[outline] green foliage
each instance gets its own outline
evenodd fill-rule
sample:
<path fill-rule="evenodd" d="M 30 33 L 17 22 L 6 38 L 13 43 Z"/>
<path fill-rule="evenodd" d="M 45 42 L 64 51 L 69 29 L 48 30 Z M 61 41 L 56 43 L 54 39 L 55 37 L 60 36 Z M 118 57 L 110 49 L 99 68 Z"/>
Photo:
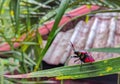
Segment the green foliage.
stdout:
<path fill-rule="evenodd" d="M 119 8 L 120 3 L 118 3 L 120 0 L 114 0 L 116 1 L 110 0 L 75 0 L 68 6 L 81 5 L 86 5 L 84 4 L 91 5 L 97 5 L 106 7 L 115 8 Z"/>
<path fill-rule="evenodd" d="M 81 65 L 67 66 L 56 68 L 51 69 L 47 70 L 44 70 L 30 73 L 22 75 L 5 75 L 6 77 L 15 78 L 25 78 L 40 77 L 56 77 L 56 78 L 61 80 L 62 79 L 75 79 L 86 78 L 91 77 L 102 76 L 110 74 L 113 74 L 120 71 L 120 67 L 119 65 L 120 61 L 120 57 L 116 58 L 110 59 L 109 60 L 105 60 L 97 62 L 91 63 L 86 63 L 80 66 Z"/>
<path fill-rule="evenodd" d="M 92 48 L 94 49 L 90 49 L 87 51 L 97 52 L 101 52 L 114 53 L 120 53 L 120 48 Z"/>
<path fill-rule="evenodd" d="M 61 4 L 58 11 L 59 11 L 56 16 L 55 22 L 53 26 L 52 31 L 51 31 L 47 41 L 47 43 L 44 49 L 40 55 L 39 60 L 36 67 L 35 66 L 35 71 L 38 69 L 43 57 L 47 51 L 50 45 L 54 39 L 56 30 L 57 30 L 58 26 L 59 23 L 68 5 L 69 1 L 70 0 L 62 0 Z"/>
<path fill-rule="evenodd" d="M 70 78 L 70 77 L 74 79 L 90 77 L 96 76 L 103 75 L 111 74 L 119 71 L 119 66 L 117 67 L 119 63 L 119 58 L 112 59 L 104 61 L 102 61 L 90 64 L 85 64 L 81 67 L 81 71 L 79 65 L 71 66 L 67 66 L 53 69 L 34 72 L 32 71 L 37 71 L 45 54 L 50 46 L 56 35 L 60 30 L 63 27 L 60 27 L 57 31 L 58 25 L 62 17 L 66 10 L 67 9 L 71 10 L 72 9 L 76 7 L 78 7 L 84 4 L 87 4 L 92 5 L 92 4 L 113 8 L 119 8 L 120 6 L 119 2 L 120 0 L 61 0 L 33 0 L 1 0 L 0 3 L 0 43 L 6 42 L 10 45 L 11 49 L 11 51 L 4 52 L 0 52 L 0 56 L 3 56 L 4 58 L 5 59 L 1 58 L 0 65 L 1 69 L 0 80 L 1 84 L 7 84 L 11 83 L 12 84 L 13 81 L 3 77 L 3 73 L 4 74 L 8 72 L 13 73 L 14 69 L 15 70 L 22 74 L 29 72 L 33 72 L 27 77 L 42 77 L 47 76 L 51 77 L 55 76 L 60 79 L 66 79 Z M 43 40 L 41 36 L 38 32 L 35 33 L 35 37 L 31 38 L 34 33 L 32 32 L 37 31 L 37 30 L 39 26 L 43 25 L 46 21 L 52 20 L 55 19 L 55 22 L 47 41 L 47 45 L 43 49 Z M 110 48 L 106 48 L 108 49 L 98 49 L 98 51 L 103 52 L 110 52 L 114 53 L 119 52 L 119 48 L 114 49 Z M 105 12 L 119 12 L 119 10 L 111 9 L 113 10 L 108 10 L 92 12 L 90 13 Z M 112 64 L 116 64 L 115 65 L 111 71 L 107 73 L 105 72 L 106 68 Z M 26 32 L 26 38 L 23 42 L 19 41 L 18 38 L 22 36 L 24 32 L 25 34 Z M 21 47 L 15 49 L 14 50 L 13 43 L 18 42 L 21 44 Z M 14 39 L 12 38 L 16 38 L 17 40 L 13 41 L 10 39 Z M 95 65 L 95 71 L 91 68 Z M 87 15 L 86 22 L 87 22 L 89 18 Z M 26 81 L 18 81 L 22 83 Z M 94 48 L 89 51 L 94 51 Z M 75 73 L 71 74 L 71 72 L 72 71 Z M 90 76 L 86 75 L 90 73 Z M 102 64 L 107 61 L 104 65 Z M 55 75 L 55 72 L 59 72 L 57 73 Z M 74 18 L 75 19 L 79 17 L 81 16 Z M 10 61 L 12 58 L 12 62 Z M 107 69 L 111 69 L 110 67 Z M 33 67 L 36 66 L 35 68 Z"/>

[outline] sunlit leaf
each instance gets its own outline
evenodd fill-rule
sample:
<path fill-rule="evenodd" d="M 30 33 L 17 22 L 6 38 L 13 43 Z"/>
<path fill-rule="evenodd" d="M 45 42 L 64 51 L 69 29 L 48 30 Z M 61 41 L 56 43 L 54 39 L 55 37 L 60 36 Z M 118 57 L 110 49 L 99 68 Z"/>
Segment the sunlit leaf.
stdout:
<path fill-rule="evenodd" d="M 57 79 L 75 79 L 86 78 L 91 77 L 102 76 L 110 74 L 112 74 L 116 73 L 120 71 L 120 67 L 119 65 L 120 61 L 120 57 L 116 58 L 110 59 L 109 60 L 105 60 L 93 63 L 87 63 L 80 66 L 81 65 L 67 66 L 56 68 L 45 70 L 43 70 L 39 71 L 26 74 L 16 75 L 5 75 L 5 77 L 12 78 L 26 78 L 41 77 L 55 77 Z"/>
<path fill-rule="evenodd" d="M 58 12 L 56 16 L 55 22 L 53 26 L 52 31 L 51 31 L 47 41 L 47 43 L 42 53 L 41 54 L 41 55 L 38 60 L 37 64 L 34 70 L 35 72 L 37 70 L 42 60 L 42 59 L 50 46 L 50 45 L 54 39 L 55 37 L 54 36 L 57 29 L 60 21 L 65 11 L 66 10 L 69 3 L 69 0 L 62 0 L 61 3 L 60 8 L 59 6 Z"/>
<path fill-rule="evenodd" d="M 95 52 L 100 52 L 113 53 L 120 53 L 120 48 L 91 48 L 93 49 L 89 49 L 88 51 Z"/>
<path fill-rule="evenodd" d="M 81 5 L 86 5 L 84 4 L 93 5 L 97 5 L 111 8 L 119 8 L 120 6 L 119 1 L 120 3 L 120 0 L 114 0 L 116 1 L 110 0 L 74 0 L 74 2 L 70 3 L 71 4 L 68 6 L 72 7 L 70 6 Z"/>

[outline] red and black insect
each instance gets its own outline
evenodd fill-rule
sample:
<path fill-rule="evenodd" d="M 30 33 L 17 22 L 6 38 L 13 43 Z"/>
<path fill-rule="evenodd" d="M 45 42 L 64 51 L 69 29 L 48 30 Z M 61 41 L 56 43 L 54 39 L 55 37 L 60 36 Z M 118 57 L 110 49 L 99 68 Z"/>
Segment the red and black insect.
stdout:
<path fill-rule="evenodd" d="M 92 58 L 91 54 L 86 51 L 76 51 L 72 43 L 71 41 L 71 43 L 74 53 L 75 54 L 77 55 L 75 56 L 70 56 L 74 58 L 79 58 L 73 62 L 75 62 L 79 60 L 83 61 L 80 63 L 84 62 L 82 63 L 91 63 L 95 61 L 93 57 Z"/>

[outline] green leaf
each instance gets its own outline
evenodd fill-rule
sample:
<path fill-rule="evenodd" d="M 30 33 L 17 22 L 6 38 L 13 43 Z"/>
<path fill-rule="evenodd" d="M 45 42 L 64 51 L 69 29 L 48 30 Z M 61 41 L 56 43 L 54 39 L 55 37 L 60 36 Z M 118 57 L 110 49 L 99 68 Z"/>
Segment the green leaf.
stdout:
<path fill-rule="evenodd" d="M 21 44 L 28 45 L 40 45 L 36 42 L 21 42 Z"/>
<path fill-rule="evenodd" d="M 12 10 L 14 14 L 14 18 L 11 19 L 13 19 L 15 23 L 15 28 L 16 28 L 15 30 L 15 34 L 19 36 L 20 34 L 20 17 L 19 19 L 20 13 L 20 0 L 11 0 L 10 3 L 9 7 L 10 5 L 10 13 Z M 11 17 L 12 17 L 12 16 L 11 15 Z"/>
<path fill-rule="evenodd" d="M 1 52 L 2 55 L 8 55 L 8 54 L 11 55 L 10 57 L 13 57 L 17 59 L 22 62 L 23 60 L 22 60 L 22 53 L 18 51 L 6 51 L 6 52 Z M 23 54 L 25 58 L 25 60 L 24 60 L 26 64 L 29 64 L 29 65 L 36 65 L 36 63 L 32 59 L 28 57 L 28 55 L 26 53 Z M 14 54 L 14 56 L 12 56 Z M 11 54 L 12 54 L 12 55 Z M 6 62 L 7 62 L 7 61 Z"/>
<path fill-rule="evenodd" d="M 0 61 L 0 65 L 1 67 L 3 63 L 4 65 L 5 66 L 19 66 L 18 63 L 14 62 L 10 62 L 10 60 L 8 59 L 0 59 L 1 63 Z"/>
<path fill-rule="evenodd" d="M 60 21 L 65 11 L 66 10 L 70 0 L 62 0 L 60 6 L 58 10 L 58 12 L 56 16 L 55 22 L 52 28 L 52 31 L 51 31 L 47 41 L 47 43 L 39 58 L 38 59 L 37 65 L 35 67 L 34 71 L 35 71 L 39 68 L 40 62 L 41 64 L 42 59 L 50 46 L 50 45 L 54 39 L 55 37 L 53 36 L 57 33 L 55 33 L 58 27 Z"/>
<path fill-rule="evenodd" d="M 0 3 L 0 16 L 2 11 L 2 10 L 5 0 L 1 0 Z"/>
<path fill-rule="evenodd" d="M 86 5 L 84 4 L 92 5 L 96 5 L 103 6 L 111 8 L 119 8 L 120 6 L 119 1 L 120 3 L 120 0 L 75 0 L 74 2 L 70 3 L 69 7 L 71 7 L 77 5 Z"/>
<path fill-rule="evenodd" d="M 88 51 L 93 52 L 101 52 L 114 53 L 120 53 L 120 48 L 91 48 L 93 49 L 89 49 Z"/>
<path fill-rule="evenodd" d="M 120 61 L 120 57 L 116 58 L 105 60 L 92 63 L 86 63 L 80 66 L 81 65 L 67 66 L 56 68 L 45 70 L 43 70 L 39 71 L 26 74 L 16 75 L 5 75 L 5 77 L 12 78 L 26 78 L 41 77 L 54 77 L 58 79 L 75 79 L 86 78 L 91 77 L 102 76 L 110 74 L 112 74 L 116 73 L 120 71 L 120 65 L 119 67 Z"/>

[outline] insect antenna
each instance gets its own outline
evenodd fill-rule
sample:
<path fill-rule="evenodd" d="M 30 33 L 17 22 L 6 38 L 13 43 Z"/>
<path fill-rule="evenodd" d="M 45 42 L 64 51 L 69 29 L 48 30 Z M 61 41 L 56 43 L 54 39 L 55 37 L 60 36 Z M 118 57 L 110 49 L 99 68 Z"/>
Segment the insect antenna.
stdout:
<path fill-rule="evenodd" d="M 74 46 L 70 40 L 70 42 L 73 50 L 75 53 L 75 49 Z"/>

